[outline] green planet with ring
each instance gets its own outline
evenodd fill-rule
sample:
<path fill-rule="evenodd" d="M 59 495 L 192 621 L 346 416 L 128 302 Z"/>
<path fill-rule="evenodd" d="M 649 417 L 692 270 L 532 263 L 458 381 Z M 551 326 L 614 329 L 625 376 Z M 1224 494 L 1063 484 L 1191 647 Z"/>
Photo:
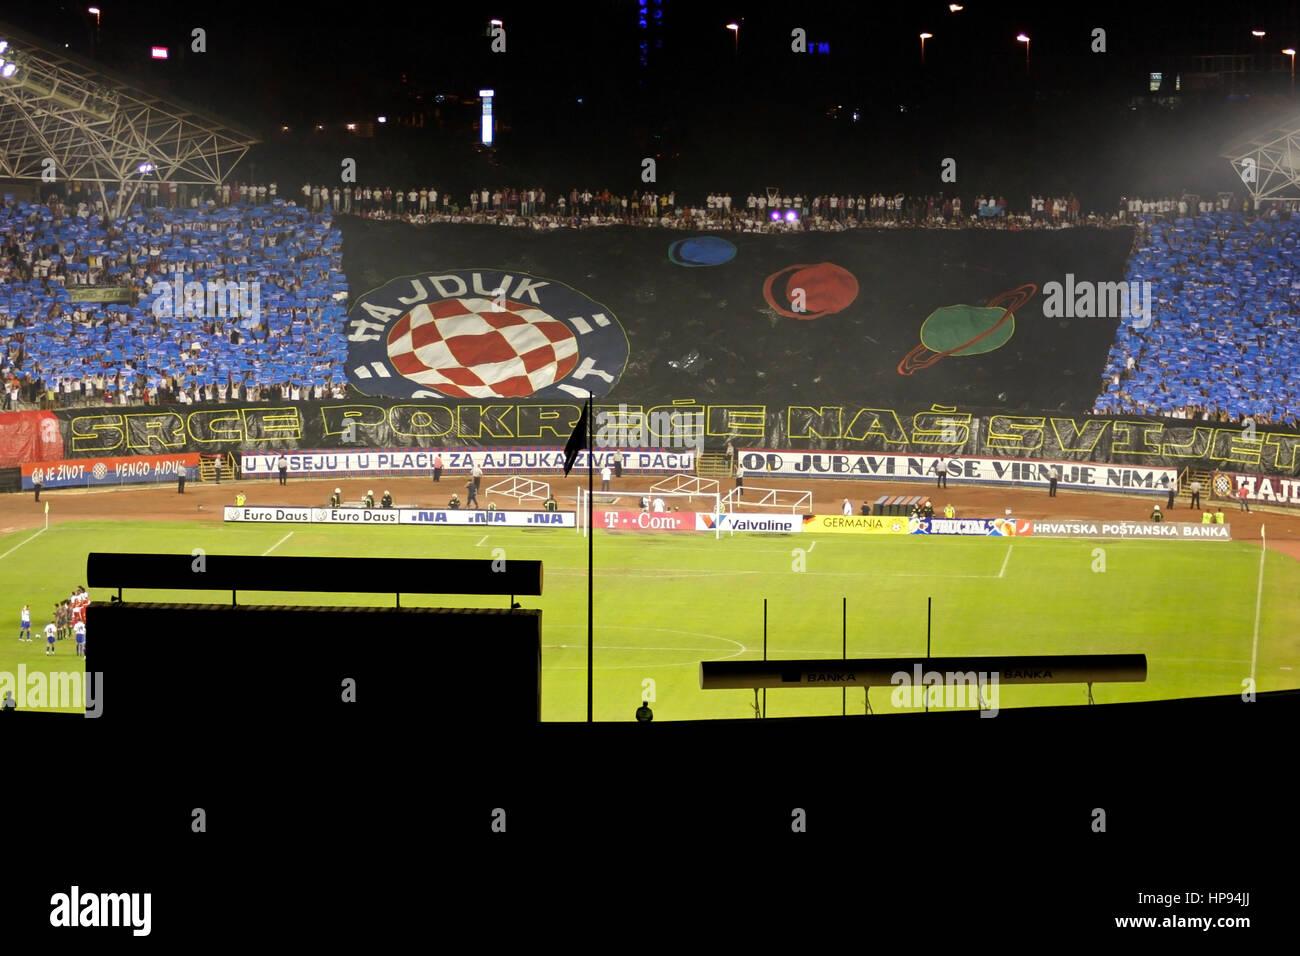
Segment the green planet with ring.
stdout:
<path fill-rule="evenodd" d="M 897 368 L 899 375 L 910 375 L 948 356 L 973 356 L 997 350 L 1010 340 L 1015 330 L 1015 310 L 1022 308 L 1037 292 L 1037 285 L 1027 284 L 993 297 L 985 307 L 962 304 L 945 306 L 934 310 L 923 322 L 920 332 L 921 343 L 904 357 Z"/>

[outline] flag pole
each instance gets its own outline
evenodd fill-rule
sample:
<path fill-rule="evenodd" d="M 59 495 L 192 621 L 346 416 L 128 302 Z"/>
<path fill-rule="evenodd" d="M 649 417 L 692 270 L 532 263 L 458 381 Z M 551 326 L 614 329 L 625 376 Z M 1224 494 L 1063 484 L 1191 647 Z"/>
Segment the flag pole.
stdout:
<path fill-rule="evenodd" d="M 591 405 L 592 395 L 589 390 L 586 410 L 587 434 L 583 436 L 588 454 L 588 486 L 587 509 L 588 545 L 587 631 L 587 722 L 593 722 L 593 648 L 594 644 L 593 611 L 594 528 L 592 526 L 594 479 L 594 447 L 591 438 L 592 427 L 591 414 Z"/>

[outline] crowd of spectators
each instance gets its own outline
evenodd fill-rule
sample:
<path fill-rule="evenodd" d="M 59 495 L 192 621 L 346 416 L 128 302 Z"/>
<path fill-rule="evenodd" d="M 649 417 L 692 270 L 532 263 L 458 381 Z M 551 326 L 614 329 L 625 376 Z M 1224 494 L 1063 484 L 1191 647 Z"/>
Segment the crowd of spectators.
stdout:
<path fill-rule="evenodd" d="M 689 230 L 725 229 L 746 232 L 880 228 L 1063 228 L 1075 225 L 1138 225 L 1127 280 L 1152 282 L 1154 311 L 1149 327 L 1122 320 L 1095 408 L 1098 413 L 1157 414 L 1183 418 L 1296 425 L 1300 379 L 1293 356 L 1300 353 L 1300 276 L 1291 265 L 1300 247 L 1300 220 L 1292 203 L 1236 208 L 1231 197 L 1122 197 L 1114 213 L 1085 213 L 1075 196 L 1029 196 L 1021 212 L 1010 211 L 1005 197 L 886 194 L 806 194 L 756 190 L 739 199 L 718 190 L 697 201 L 683 201 L 673 192 L 574 189 L 550 195 L 541 187 L 476 189 L 463 202 L 438 188 L 301 187 L 301 206 L 277 196 L 276 183 L 186 189 L 157 183 L 141 190 L 128 215 L 109 219 L 100 195 L 77 186 L 38 205 L 5 197 L 0 209 L 0 367 L 4 407 L 208 402 L 344 397 L 346 385 L 341 237 L 331 218 L 336 213 L 413 222 L 483 222 L 543 230 L 623 224 Z M 182 297 L 160 311 L 160 297 L 178 278 L 185 283 L 244 283 L 258 290 L 254 306 L 215 314 L 207 307 L 187 315 Z"/>
<path fill-rule="evenodd" d="M 1107 414 L 1145 414 L 1221 422 L 1252 422 L 1296 427 L 1300 396 L 1300 221 L 1285 204 L 1276 203 L 1256 217 L 1221 208 L 1150 224 L 1146 240 L 1129 261 L 1128 282 L 1151 282 L 1152 314 L 1149 322 L 1123 318 L 1111 351 L 1095 411 Z"/>
<path fill-rule="evenodd" d="M 633 190 L 628 195 L 606 189 L 575 188 L 550 194 L 541 187 L 501 187 L 472 189 L 466 198 L 455 197 L 431 187 L 407 188 L 303 185 L 303 200 L 316 212 L 332 205 L 340 213 L 378 219 L 399 219 L 415 224 L 442 222 L 493 224 L 541 230 L 628 225 L 690 230 L 708 228 L 744 232 L 842 231 L 854 228 L 982 228 L 1027 229 L 1061 228 L 1081 224 L 1101 226 L 1122 224 L 1120 213 L 1084 213 L 1077 198 L 1029 196 L 1022 211 L 1012 212 L 1004 196 L 981 195 L 963 200 L 959 195 L 850 194 L 757 190 L 741 198 L 722 191 L 708 193 L 702 200 L 679 200 L 675 191 Z"/>
<path fill-rule="evenodd" d="M 1203 214 L 1218 211 L 1227 211 L 1231 209 L 1232 198 L 1227 194 L 1221 194 L 1213 199 L 1186 196 L 1167 196 L 1154 199 L 1137 197 L 1121 197 L 1118 209 L 1118 219 L 1127 222 L 1154 218 L 1183 218 L 1189 215 Z"/>
<path fill-rule="evenodd" d="M 180 191 L 164 190 L 157 206 L 134 205 L 125 217 L 105 218 L 102 202 L 78 187 L 41 205 L 5 196 L 0 208 L 0 374 L 4 408 L 32 405 L 188 403 L 241 399 L 341 396 L 346 385 L 344 315 L 347 284 L 341 270 L 341 236 L 327 213 L 315 214 L 277 198 L 259 206 L 241 202 L 255 192 L 230 190 L 195 191 L 187 200 Z"/>

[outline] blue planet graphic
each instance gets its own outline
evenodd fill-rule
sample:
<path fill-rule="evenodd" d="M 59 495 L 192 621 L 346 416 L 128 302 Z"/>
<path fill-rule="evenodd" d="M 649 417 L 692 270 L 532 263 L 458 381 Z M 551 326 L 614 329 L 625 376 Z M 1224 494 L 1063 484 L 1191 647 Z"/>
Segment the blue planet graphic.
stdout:
<path fill-rule="evenodd" d="M 669 247 L 668 256 L 672 263 L 685 267 L 701 267 L 721 265 L 735 258 L 737 249 L 730 241 L 710 236 L 703 236 L 676 241 Z"/>

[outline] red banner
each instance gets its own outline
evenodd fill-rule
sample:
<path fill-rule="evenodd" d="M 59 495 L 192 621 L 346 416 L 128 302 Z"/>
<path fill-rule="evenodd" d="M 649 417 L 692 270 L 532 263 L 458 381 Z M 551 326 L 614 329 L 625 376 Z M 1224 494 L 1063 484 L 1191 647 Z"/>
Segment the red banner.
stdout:
<path fill-rule="evenodd" d="M 182 472 L 189 479 L 197 479 L 200 457 L 199 453 L 177 453 L 168 455 L 130 456 L 87 458 L 26 463 L 21 464 L 22 490 L 31 490 L 38 481 L 46 489 L 68 487 L 138 484 L 175 481 Z"/>
<path fill-rule="evenodd" d="M 63 443 L 57 418 L 54 413 L 45 411 L 0 412 L 0 468 L 12 468 L 27 462 L 53 460 L 63 458 Z"/>
<path fill-rule="evenodd" d="M 611 530 L 670 532 L 694 532 L 696 528 L 695 512 L 664 512 L 652 513 L 636 511 L 599 511 L 594 521 L 595 526 Z"/>
<path fill-rule="evenodd" d="M 1240 489 L 1246 488 L 1246 501 L 1253 503 L 1260 503 L 1290 507 L 1300 507 L 1300 478 L 1290 478 L 1252 474 L 1216 472 L 1211 481 L 1211 496 L 1216 500 L 1240 501 Z"/>

